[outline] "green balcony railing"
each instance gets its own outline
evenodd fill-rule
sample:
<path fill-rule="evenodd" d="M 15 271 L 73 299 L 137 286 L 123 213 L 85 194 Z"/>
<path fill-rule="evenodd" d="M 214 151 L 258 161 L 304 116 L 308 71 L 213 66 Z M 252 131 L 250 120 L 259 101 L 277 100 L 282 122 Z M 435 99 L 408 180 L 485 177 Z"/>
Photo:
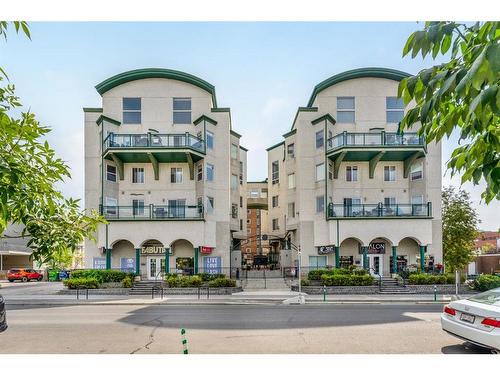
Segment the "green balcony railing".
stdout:
<path fill-rule="evenodd" d="M 328 218 L 366 218 L 389 217 L 400 217 L 404 218 L 411 217 L 432 217 L 432 207 L 431 202 L 422 204 L 394 204 L 388 205 L 380 203 L 378 204 L 355 204 L 351 205 L 343 204 L 336 204 L 330 203 L 328 206 Z"/>
<path fill-rule="evenodd" d="M 327 152 L 344 147 L 405 147 L 424 146 L 424 139 L 416 133 L 405 133 L 403 134 L 387 132 L 354 133 L 348 132 L 344 132 L 328 139 L 327 144 Z"/>
<path fill-rule="evenodd" d="M 198 220 L 204 218 L 204 213 L 203 206 L 193 205 L 152 205 L 138 206 L 100 206 L 100 212 L 106 219 L 111 221 L 122 220 Z"/>
<path fill-rule="evenodd" d="M 154 133 L 138 134 L 122 134 L 110 133 L 104 141 L 104 149 L 113 148 L 174 148 L 188 148 L 205 153 L 205 141 L 198 137 L 189 133 L 173 134 L 158 134 Z"/>

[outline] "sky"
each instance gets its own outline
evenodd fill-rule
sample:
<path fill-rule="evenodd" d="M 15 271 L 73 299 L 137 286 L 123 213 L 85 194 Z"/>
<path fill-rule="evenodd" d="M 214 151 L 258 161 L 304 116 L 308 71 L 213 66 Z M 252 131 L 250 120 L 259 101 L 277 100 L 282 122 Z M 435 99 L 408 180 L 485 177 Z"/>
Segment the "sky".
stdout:
<path fill-rule="evenodd" d="M 408 36 L 423 25 L 415 22 L 369 22 L 364 23 L 344 22 L 248 23 L 226 22 L 198 23 L 188 22 L 155 23 L 95 22 L 30 22 L 32 41 L 11 31 L 7 41 L 0 40 L 0 65 L 7 73 L 25 107 L 35 113 L 39 121 L 53 130 L 46 138 L 55 151 L 71 168 L 72 178 L 60 185 L 61 191 L 68 197 L 84 199 L 83 107 L 101 107 L 101 99 L 94 86 L 109 77 L 127 70 L 149 67 L 156 67 L 180 70 L 202 78 L 215 86 L 218 106 L 231 108 L 233 130 L 243 135 L 240 143 L 248 149 L 248 181 L 263 180 L 266 176 L 266 148 L 282 140 L 282 135 L 290 129 L 297 107 L 306 105 L 314 86 L 328 77 L 346 70 L 371 66 L 394 68 L 413 74 L 443 59 L 402 58 L 402 49 Z M 483 181 L 478 187 L 468 183 L 462 186 L 469 193 L 481 220 L 480 228 L 484 230 L 497 230 L 500 226 L 500 202 L 494 201 L 487 206 L 479 197 L 485 185 Z M 461 186 L 459 175 L 452 179 L 445 165 L 459 138 L 455 135 L 443 142 L 443 185 Z"/>

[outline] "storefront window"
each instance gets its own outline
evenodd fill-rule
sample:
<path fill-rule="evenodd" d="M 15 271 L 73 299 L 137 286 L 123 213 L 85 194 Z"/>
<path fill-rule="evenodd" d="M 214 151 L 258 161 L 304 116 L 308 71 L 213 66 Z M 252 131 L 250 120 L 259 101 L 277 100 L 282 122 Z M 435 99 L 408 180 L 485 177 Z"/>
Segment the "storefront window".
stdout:
<path fill-rule="evenodd" d="M 407 268 L 408 262 L 408 257 L 405 255 L 400 255 L 402 256 L 397 256 L 397 272 L 400 272 Z M 390 256 L 390 269 L 392 273 L 393 265 L 393 258 L 394 257 Z"/>
<path fill-rule="evenodd" d="M 339 262 L 340 264 L 340 268 L 347 268 L 352 265 L 354 264 L 354 257 L 352 256 L 340 256 Z"/>

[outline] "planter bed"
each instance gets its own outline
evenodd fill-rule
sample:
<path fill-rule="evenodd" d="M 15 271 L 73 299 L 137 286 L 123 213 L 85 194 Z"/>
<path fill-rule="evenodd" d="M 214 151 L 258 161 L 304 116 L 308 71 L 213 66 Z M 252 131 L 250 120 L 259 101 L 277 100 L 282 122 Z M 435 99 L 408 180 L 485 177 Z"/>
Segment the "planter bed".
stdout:
<path fill-rule="evenodd" d="M 116 288 L 106 287 L 108 288 L 92 289 L 88 289 L 89 296 L 92 295 L 129 295 L 130 288 Z M 78 290 L 74 289 L 62 289 L 56 294 L 65 295 L 76 295 Z M 80 289 L 80 298 L 85 298 L 86 294 L 86 289 Z"/>
<path fill-rule="evenodd" d="M 164 295 L 198 295 L 198 287 L 176 288 L 171 288 L 165 287 L 163 290 Z M 217 288 L 213 287 L 210 287 L 210 295 L 230 295 L 234 293 L 242 292 L 243 291 L 241 287 L 221 287 Z M 200 296 L 207 296 L 207 287 L 202 286 L 200 289 Z"/>
<path fill-rule="evenodd" d="M 379 288 L 377 284 L 373 286 L 326 286 L 326 294 L 352 294 L 356 295 L 367 294 L 379 294 Z M 407 285 L 406 288 L 409 292 L 409 294 L 434 294 L 434 285 Z M 302 286 L 302 292 L 313 295 L 319 295 L 323 294 L 323 286 Z M 437 285 L 437 294 L 455 294 L 455 285 L 451 284 L 452 285 Z M 461 285 L 459 289 L 459 293 L 478 293 L 475 291 L 465 285 Z M 298 286 L 292 286 L 292 291 L 298 291 Z"/>

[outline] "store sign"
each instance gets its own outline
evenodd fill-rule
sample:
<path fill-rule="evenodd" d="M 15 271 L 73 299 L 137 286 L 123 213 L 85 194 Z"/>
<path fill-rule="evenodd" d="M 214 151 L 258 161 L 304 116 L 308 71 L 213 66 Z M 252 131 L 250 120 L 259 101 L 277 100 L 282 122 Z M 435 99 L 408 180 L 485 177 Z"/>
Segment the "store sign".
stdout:
<path fill-rule="evenodd" d="M 213 247 L 203 246 L 201 247 L 200 248 L 200 253 L 203 254 L 210 254 L 212 253 L 214 249 Z"/>
<path fill-rule="evenodd" d="M 94 257 L 93 260 L 93 268 L 96 269 L 106 269 L 106 259 L 103 257 Z"/>
<path fill-rule="evenodd" d="M 141 255 L 164 255 L 165 253 L 165 248 L 162 246 L 150 246 L 146 247 L 142 247 L 141 250 Z"/>
<path fill-rule="evenodd" d="M 134 271 L 135 269 L 135 259 L 133 258 L 120 258 L 120 267 L 122 271 Z"/>
<path fill-rule="evenodd" d="M 376 242 L 372 242 L 368 247 L 367 253 L 370 254 L 385 254 L 385 243 Z M 361 254 L 363 253 L 362 248 L 360 248 L 359 253 Z"/>
<path fill-rule="evenodd" d="M 205 273 L 214 274 L 220 274 L 221 272 L 221 257 L 203 257 L 203 265 L 204 271 Z"/>
<path fill-rule="evenodd" d="M 335 246 L 331 245 L 329 246 L 319 246 L 317 247 L 318 251 L 318 254 L 326 254 L 335 253 Z"/>

